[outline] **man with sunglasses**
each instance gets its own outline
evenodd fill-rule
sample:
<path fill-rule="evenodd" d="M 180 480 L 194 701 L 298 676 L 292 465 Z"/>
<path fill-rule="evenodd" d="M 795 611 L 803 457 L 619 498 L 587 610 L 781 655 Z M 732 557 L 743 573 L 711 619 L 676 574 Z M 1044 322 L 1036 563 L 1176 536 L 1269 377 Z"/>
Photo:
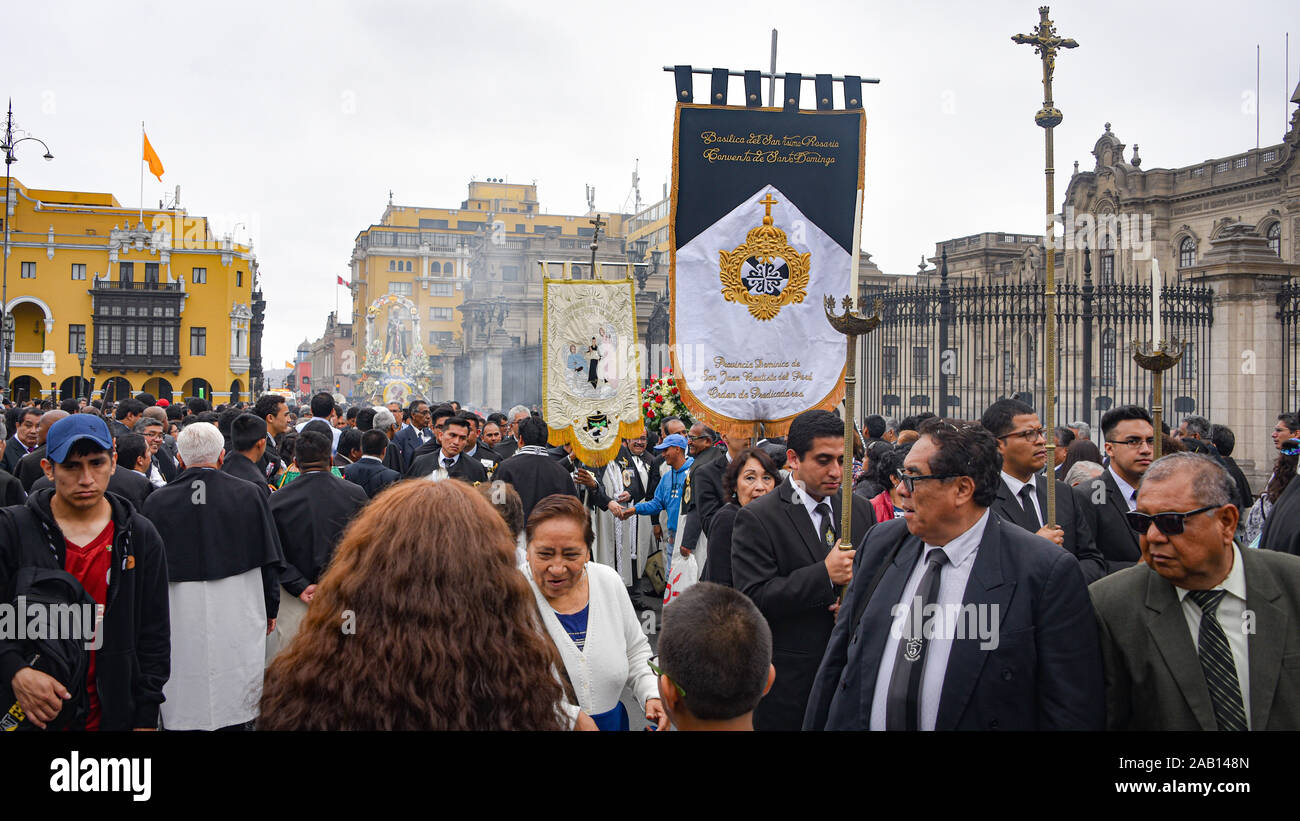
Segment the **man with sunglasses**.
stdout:
<path fill-rule="evenodd" d="M 1141 558 L 1137 536 L 1128 525 L 1125 515 L 1136 508 L 1137 488 L 1153 459 L 1154 445 L 1152 418 L 1145 408 L 1135 405 L 1114 407 L 1103 416 L 1101 426 L 1108 466 L 1099 479 L 1079 486 L 1084 516 L 1106 561 L 1108 574 L 1133 565 Z"/>
<path fill-rule="evenodd" d="M 920 435 L 900 469 L 902 518 L 874 525 L 858 552 L 863 555 L 816 677 L 803 726 L 805 730 L 1034 730 L 1101 729 L 1104 723 L 1104 687 L 1095 618 L 1076 557 L 990 511 L 1001 481 L 997 440 L 981 426 L 956 427 L 938 418 L 921 423 Z M 992 628 L 975 630 L 974 619 Z"/>
<path fill-rule="evenodd" d="M 1136 510 L 1126 515 L 1133 530 L 1139 533 L 1143 563 L 1096 582 L 1090 588 L 1100 631 L 1106 676 L 1107 728 L 1125 730 L 1300 730 L 1300 724 L 1300 647 L 1300 558 L 1265 550 L 1242 550 L 1233 540 L 1240 512 L 1233 503 L 1235 484 L 1226 470 L 1209 456 L 1187 452 L 1168 455 L 1151 466 L 1141 483 Z"/>
<path fill-rule="evenodd" d="M 1079 562 L 1086 582 L 1095 581 L 1106 574 L 1106 562 L 1096 545 L 1082 510 L 1084 503 L 1076 498 L 1070 485 L 1056 480 L 1056 526 L 1050 526 L 1045 522 L 1047 479 L 1043 471 L 1047 461 L 1045 431 L 1032 407 L 1017 399 L 1002 399 L 989 406 L 979 423 L 996 438 L 1002 459 L 1001 480 L 992 509 L 999 515 L 1029 531 L 1045 538 L 1074 555 Z"/>

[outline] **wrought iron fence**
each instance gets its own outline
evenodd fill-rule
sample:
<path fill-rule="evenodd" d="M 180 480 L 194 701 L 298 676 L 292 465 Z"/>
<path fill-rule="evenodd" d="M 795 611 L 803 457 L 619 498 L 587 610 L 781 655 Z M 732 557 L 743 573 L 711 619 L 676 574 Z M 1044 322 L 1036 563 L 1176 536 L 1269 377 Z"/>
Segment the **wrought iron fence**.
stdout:
<path fill-rule="evenodd" d="M 1300 281 L 1290 280 L 1281 290 L 1277 298 L 1279 308 L 1277 316 L 1282 328 L 1283 385 L 1282 408 L 1290 412 L 1300 411 Z"/>
<path fill-rule="evenodd" d="M 866 289 L 882 302 L 882 324 L 877 331 L 861 338 L 859 355 L 864 367 L 860 399 L 861 414 L 879 413 L 898 418 L 927 411 L 954 418 L 977 419 L 988 406 L 1000 398 L 1017 397 L 1040 410 L 1045 404 L 1044 333 L 1045 299 L 1042 283 L 1032 276 L 996 284 L 952 284 L 942 275 L 937 284 L 912 284 Z M 1134 344 L 1151 340 L 1150 285 L 1112 284 L 1095 285 L 1087 274 L 1082 284 L 1060 276 L 1057 287 L 1057 425 L 1080 420 L 1095 426 L 1108 408 L 1129 403 L 1151 406 L 1151 375 L 1133 361 Z M 1165 374 L 1165 419 L 1174 427 L 1185 414 L 1206 412 L 1209 399 L 1209 364 L 1212 316 L 1212 291 L 1207 286 L 1164 286 L 1161 297 L 1164 336 L 1182 341 L 1184 353 L 1179 365 Z"/>

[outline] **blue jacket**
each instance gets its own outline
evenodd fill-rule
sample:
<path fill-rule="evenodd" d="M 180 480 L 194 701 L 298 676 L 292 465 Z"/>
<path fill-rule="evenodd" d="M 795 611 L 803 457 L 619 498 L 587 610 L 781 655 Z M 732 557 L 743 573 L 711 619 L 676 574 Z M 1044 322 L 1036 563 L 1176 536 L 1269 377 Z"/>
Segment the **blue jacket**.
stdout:
<path fill-rule="evenodd" d="M 654 516 L 663 511 L 667 511 L 667 531 L 676 533 L 678 514 L 681 502 L 682 491 L 685 485 L 687 474 L 694 461 L 693 457 L 687 456 L 682 466 L 670 472 L 668 476 L 660 478 L 653 497 L 647 501 L 635 505 L 637 514 Z"/>

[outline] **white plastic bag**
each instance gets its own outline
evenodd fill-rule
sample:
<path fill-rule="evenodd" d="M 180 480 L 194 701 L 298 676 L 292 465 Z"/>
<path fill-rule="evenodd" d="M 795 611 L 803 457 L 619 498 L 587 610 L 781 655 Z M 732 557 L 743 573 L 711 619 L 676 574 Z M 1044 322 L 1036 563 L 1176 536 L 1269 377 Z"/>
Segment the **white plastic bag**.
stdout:
<path fill-rule="evenodd" d="M 664 592 L 663 602 L 665 606 L 699 580 L 699 568 L 694 553 L 685 557 L 681 556 L 680 552 L 673 558 Z"/>

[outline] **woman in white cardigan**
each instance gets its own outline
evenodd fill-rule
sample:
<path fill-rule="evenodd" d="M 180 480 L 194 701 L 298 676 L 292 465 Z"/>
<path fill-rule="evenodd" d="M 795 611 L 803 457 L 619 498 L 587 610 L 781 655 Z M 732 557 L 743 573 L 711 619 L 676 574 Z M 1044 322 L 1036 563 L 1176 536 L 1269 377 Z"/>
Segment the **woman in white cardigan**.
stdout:
<path fill-rule="evenodd" d="M 531 512 L 527 524 L 527 565 L 520 568 L 531 583 L 544 624 L 561 655 L 582 710 L 593 719 L 600 730 L 629 730 L 629 719 L 620 699 L 625 689 L 630 690 L 645 711 L 646 718 L 665 731 L 670 723 L 658 696 L 656 677 L 649 667 L 650 648 L 619 574 L 610 568 L 587 559 L 594 537 L 586 509 L 576 497 L 556 494 L 540 500 Z"/>

